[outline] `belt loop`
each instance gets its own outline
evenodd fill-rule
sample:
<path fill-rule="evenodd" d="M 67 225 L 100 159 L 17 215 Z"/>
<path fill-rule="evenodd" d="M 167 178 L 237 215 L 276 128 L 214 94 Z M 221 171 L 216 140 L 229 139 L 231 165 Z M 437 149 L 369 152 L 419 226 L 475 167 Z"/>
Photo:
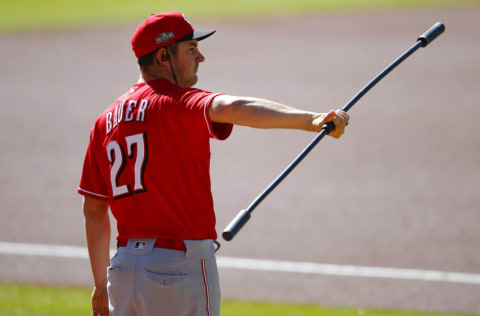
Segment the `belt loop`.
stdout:
<path fill-rule="evenodd" d="M 212 241 L 214 242 L 217 247 L 216 246 L 215 253 L 221 248 L 221 246 L 220 242 L 219 242 L 216 240 Z"/>
<path fill-rule="evenodd" d="M 198 240 L 192 240 L 184 239 L 185 247 L 186 245 L 186 250 L 185 257 L 198 258 L 206 258 L 211 257 L 215 255 L 215 248 L 214 243 L 212 239 Z"/>

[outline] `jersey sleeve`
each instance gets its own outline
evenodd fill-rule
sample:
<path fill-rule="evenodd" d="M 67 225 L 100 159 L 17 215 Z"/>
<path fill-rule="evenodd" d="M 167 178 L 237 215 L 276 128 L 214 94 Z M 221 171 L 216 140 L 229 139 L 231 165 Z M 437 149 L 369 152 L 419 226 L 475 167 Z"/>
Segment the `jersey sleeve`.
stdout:
<path fill-rule="evenodd" d="M 181 96 L 180 102 L 180 116 L 189 119 L 194 126 L 195 130 L 207 132 L 210 138 L 215 138 L 221 140 L 227 139 L 230 135 L 233 128 L 233 124 L 225 123 L 219 123 L 211 122 L 209 115 L 209 108 L 214 98 L 220 94 L 197 89 L 192 89 Z"/>
<path fill-rule="evenodd" d="M 80 184 L 78 188 L 78 193 L 85 196 L 93 198 L 107 200 L 108 198 L 108 186 L 101 172 L 99 164 L 103 161 L 99 155 L 103 152 L 102 147 L 97 145 L 97 141 L 95 139 L 95 128 L 91 130 L 90 140 L 84 161 Z"/>

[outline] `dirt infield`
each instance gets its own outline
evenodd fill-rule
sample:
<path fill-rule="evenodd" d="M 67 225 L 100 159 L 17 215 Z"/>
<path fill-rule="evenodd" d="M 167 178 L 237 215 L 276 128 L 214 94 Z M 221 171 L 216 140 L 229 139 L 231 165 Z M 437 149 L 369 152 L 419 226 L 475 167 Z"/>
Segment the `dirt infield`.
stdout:
<path fill-rule="evenodd" d="M 430 46 L 419 51 L 385 79 L 350 111 L 352 119 L 345 136 L 339 141 L 325 139 L 289 177 L 258 207 L 249 223 L 231 243 L 224 242 L 219 255 L 223 256 L 480 273 L 480 190 L 480 139 L 478 93 L 480 82 L 480 42 L 474 31 L 480 28 L 480 6 L 467 8 L 304 16 L 243 22 L 199 21 L 199 27 L 215 27 L 217 34 L 199 46 L 207 59 L 200 67 L 198 87 L 224 93 L 262 97 L 313 110 L 324 110 L 341 106 L 386 65 L 414 43 L 417 36 L 437 21 L 444 21 L 447 31 Z M 97 115 L 138 78 L 135 60 L 128 46 L 134 24 L 122 28 L 0 35 L 1 97 L 1 201 L 0 241 L 55 244 L 85 246 L 81 200 L 76 191 L 90 129 Z M 429 282 L 301 275 L 293 273 L 267 273 L 221 269 L 223 296 L 229 298 L 293 301 L 321 304 L 471 312 L 480 313 L 480 286 Z M 219 233 L 237 212 L 248 205 L 315 136 L 306 132 L 277 130 L 269 131 L 236 127 L 229 141 L 212 143 L 212 178 Z M 88 260 L 80 260 L 0 255 L 0 280 L 61 284 L 90 285 Z"/>

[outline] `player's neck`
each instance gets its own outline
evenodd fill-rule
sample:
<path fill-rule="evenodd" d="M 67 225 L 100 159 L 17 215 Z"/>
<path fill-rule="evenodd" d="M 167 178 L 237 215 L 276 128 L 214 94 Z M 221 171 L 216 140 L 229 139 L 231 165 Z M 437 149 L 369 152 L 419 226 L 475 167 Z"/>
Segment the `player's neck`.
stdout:
<path fill-rule="evenodd" d="M 165 77 L 167 76 L 150 75 L 140 74 L 140 76 L 138 82 L 139 83 L 147 82 L 160 79 L 165 79 L 169 81 L 173 84 L 175 84 L 175 81 L 171 78 Z"/>
<path fill-rule="evenodd" d="M 169 81 L 174 84 L 176 84 L 176 83 L 172 75 L 163 69 L 155 69 L 152 71 L 145 71 L 141 70 L 140 75 L 140 77 L 138 83 L 145 82 L 147 82 L 159 79 L 165 79 Z"/>

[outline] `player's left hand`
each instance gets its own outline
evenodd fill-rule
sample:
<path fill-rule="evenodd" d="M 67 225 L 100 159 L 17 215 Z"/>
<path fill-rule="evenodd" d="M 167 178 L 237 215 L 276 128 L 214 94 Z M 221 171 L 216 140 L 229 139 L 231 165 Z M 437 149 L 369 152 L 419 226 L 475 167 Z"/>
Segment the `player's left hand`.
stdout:
<path fill-rule="evenodd" d="M 106 288 L 99 288 L 95 287 L 93 291 L 92 298 L 92 316 L 109 316 L 108 299 L 108 293 Z"/>

